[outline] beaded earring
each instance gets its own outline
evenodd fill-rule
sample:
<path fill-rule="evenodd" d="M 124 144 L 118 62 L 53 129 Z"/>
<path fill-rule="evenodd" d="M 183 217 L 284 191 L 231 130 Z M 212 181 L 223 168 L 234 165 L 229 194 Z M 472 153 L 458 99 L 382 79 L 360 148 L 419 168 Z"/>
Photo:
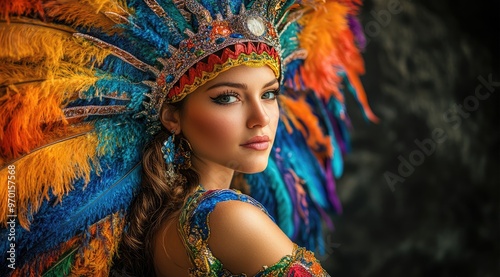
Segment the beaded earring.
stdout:
<path fill-rule="evenodd" d="M 168 138 L 163 144 L 161 150 L 165 161 L 167 166 L 166 175 L 167 179 L 172 180 L 183 183 L 186 181 L 183 175 L 179 173 L 179 169 L 187 169 L 191 167 L 191 146 L 188 141 L 184 138 L 180 139 L 177 148 L 175 145 L 175 131 L 172 131 L 170 136 Z"/>
<path fill-rule="evenodd" d="M 163 157 L 167 165 L 172 164 L 173 164 L 174 159 L 175 155 L 174 156 L 175 150 L 175 146 L 174 141 L 175 137 L 175 133 L 173 130 L 171 134 L 168 138 L 163 144 L 161 150 L 163 154 Z"/>
<path fill-rule="evenodd" d="M 183 137 L 181 137 L 179 143 L 177 151 L 175 152 L 174 161 L 174 165 L 179 169 L 183 169 L 183 170 L 187 169 L 191 167 L 191 157 L 192 149 L 190 143 Z"/>

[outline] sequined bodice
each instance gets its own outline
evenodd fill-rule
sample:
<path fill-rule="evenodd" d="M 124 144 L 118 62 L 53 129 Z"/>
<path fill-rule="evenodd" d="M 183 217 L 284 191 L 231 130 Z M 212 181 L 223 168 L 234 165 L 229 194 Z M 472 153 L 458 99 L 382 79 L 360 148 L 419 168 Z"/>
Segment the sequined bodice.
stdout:
<path fill-rule="evenodd" d="M 187 200 L 182 210 L 179 221 L 179 227 L 182 239 L 188 251 L 193 266 L 190 270 L 190 275 L 198 277 L 205 276 L 247 276 L 233 274 L 223 267 L 223 265 L 212 253 L 208 245 L 208 240 L 210 232 L 209 228 L 208 219 L 210 214 L 218 203 L 229 201 L 242 201 L 254 205 L 267 214 L 268 214 L 264 207 L 256 200 L 235 190 L 226 189 L 216 190 L 205 190 L 200 186 Z M 293 254 L 284 257 L 277 263 L 271 266 L 263 268 L 256 276 L 260 277 L 281 276 L 329 276 L 322 268 L 315 258 L 313 253 L 295 245 Z M 299 273 L 303 275 L 288 275 L 292 272 Z"/>

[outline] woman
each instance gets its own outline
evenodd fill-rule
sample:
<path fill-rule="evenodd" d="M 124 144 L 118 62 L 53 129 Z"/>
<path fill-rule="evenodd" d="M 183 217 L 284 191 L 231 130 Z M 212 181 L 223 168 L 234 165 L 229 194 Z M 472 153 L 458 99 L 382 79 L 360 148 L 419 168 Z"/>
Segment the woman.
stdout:
<path fill-rule="evenodd" d="M 243 173 L 256 173 L 265 169 L 275 136 L 279 117 L 277 97 L 279 93 L 279 81 L 269 66 L 253 67 L 241 65 L 221 73 L 214 79 L 199 87 L 178 104 L 164 106 L 161 116 L 162 124 L 171 134 L 189 142 L 191 164 L 188 181 L 184 186 L 173 177 L 174 182 L 162 181 L 164 169 L 152 170 L 162 164 L 162 140 L 158 140 L 147 149 L 144 156 L 145 180 L 152 180 L 151 184 L 143 181 L 143 188 L 131 208 L 130 225 L 125 241 L 134 252 L 129 260 L 133 267 L 141 267 L 143 271 L 135 272 L 142 276 L 152 276 L 154 270 L 157 276 L 229 276 L 245 274 L 249 276 L 273 276 L 280 272 L 302 272 L 307 270 L 311 276 L 327 276 L 311 253 L 297 248 L 272 220 L 262 206 L 250 197 L 228 190 L 235 171 Z"/>
<path fill-rule="evenodd" d="M 67 0 L 21 0 L 0 5 L 0 24 L 0 182 L 9 186 L 0 186 L 0 198 L 14 200 L 0 206 L 1 236 L 15 238 L 15 245 L 0 244 L 2 259 L 12 259 L 12 266 L 1 268 L 0 275 L 108 276 L 115 257 L 122 257 L 128 272 L 141 276 L 229 276 L 233 274 L 267 276 L 300 274 L 318 276 L 327 275 L 311 253 L 295 244 L 321 248 L 322 223 L 328 210 L 340 211 L 334 181 L 341 173 L 348 121 L 343 101 L 343 87 L 355 93 L 367 116 L 372 119 L 358 76 L 364 69 L 357 47 L 364 42 L 355 17 L 358 1 L 237 0 L 233 1 L 172 0 Z M 250 186 L 250 194 L 265 206 L 238 192 L 228 189 L 234 178 Z"/>

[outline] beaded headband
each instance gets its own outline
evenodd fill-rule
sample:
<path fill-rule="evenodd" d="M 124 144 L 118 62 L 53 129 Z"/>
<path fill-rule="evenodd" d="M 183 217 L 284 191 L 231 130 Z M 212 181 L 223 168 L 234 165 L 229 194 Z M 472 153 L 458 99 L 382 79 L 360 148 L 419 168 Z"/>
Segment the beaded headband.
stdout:
<path fill-rule="evenodd" d="M 190 93 L 207 82 L 213 79 L 219 74 L 235 66 L 244 65 L 255 67 L 268 65 L 273 71 L 277 79 L 280 77 L 280 65 L 279 56 L 276 50 L 265 44 L 261 43 L 256 44 L 252 42 L 247 42 L 229 46 L 225 48 L 219 53 L 210 54 L 205 60 L 207 62 L 201 61 L 188 69 L 171 89 L 167 91 L 167 86 L 161 75 L 157 82 L 158 87 L 167 93 L 166 102 L 171 103 L 178 102 Z"/>

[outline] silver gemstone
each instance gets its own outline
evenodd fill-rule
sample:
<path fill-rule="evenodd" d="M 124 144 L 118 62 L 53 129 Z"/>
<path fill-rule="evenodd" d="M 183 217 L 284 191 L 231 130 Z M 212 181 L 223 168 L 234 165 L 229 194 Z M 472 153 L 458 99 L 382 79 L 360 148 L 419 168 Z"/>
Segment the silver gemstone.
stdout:
<path fill-rule="evenodd" d="M 260 36 L 264 34 L 266 30 L 265 24 L 264 23 L 262 19 L 258 17 L 250 17 L 246 20 L 246 24 L 248 29 L 252 34 L 256 36 Z"/>

